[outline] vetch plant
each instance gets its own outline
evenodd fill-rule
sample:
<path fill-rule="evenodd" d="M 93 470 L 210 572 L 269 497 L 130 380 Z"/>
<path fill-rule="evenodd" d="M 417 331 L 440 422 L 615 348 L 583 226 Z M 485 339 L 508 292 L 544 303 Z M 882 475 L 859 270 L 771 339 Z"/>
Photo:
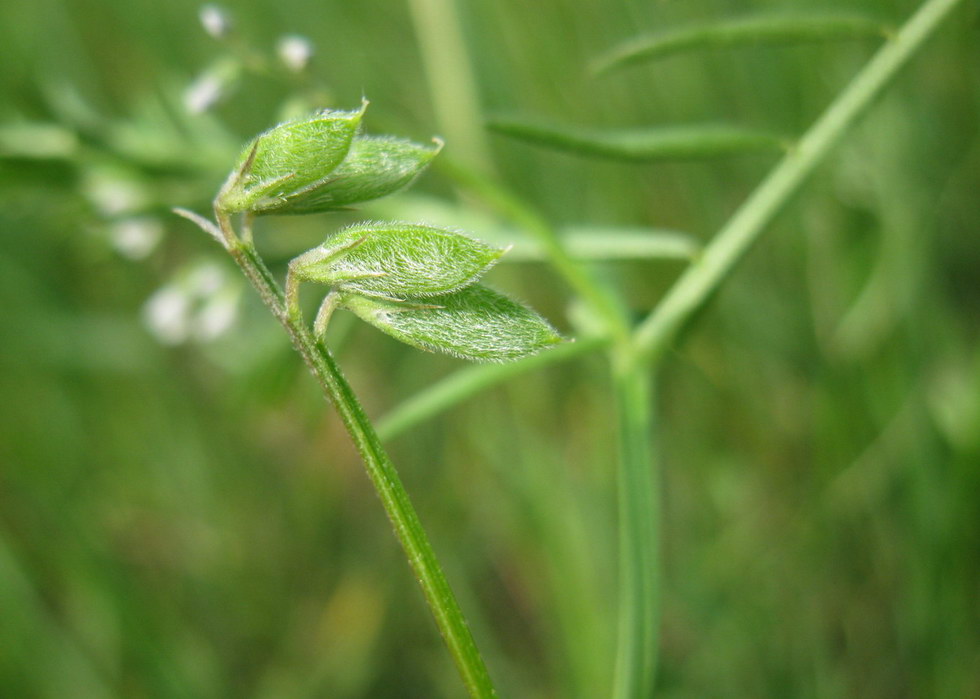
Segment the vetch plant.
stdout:
<path fill-rule="evenodd" d="M 392 193 L 408 185 L 439 151 L 440 143 L 427 147 L 396 138 L 363 136 L 358 133 L 367 102 L 357 111 L 327 110 L 271 128 L 247 145 L 214 202 L 215 223 L 186 210 L 175 210 L 207 231 L 226 248 L 280 323 L 339 413 L 366 467 L 471 696 L 495 696 L 489 676 L 457 603 L 405 491 L 372 426 L 324 342 L 326 325 L 334 308 L 347 309 L 389 335 L 412 346 L 474 360 L 505 361 L 528 356 L 562 341 L 557 332 L 535 312 L 476 281 L 506 252 L 452 230 L 404 222 L 367 222 L 347 227 L 290 262 L 283 291 L 257 251 L 251 231 L 252 219 L 265 214 L 301 214 L 333 211 Z M 329 287 L 312 328 L 305 323 L 299 301 L 299 286 L 303 281 Z M 240 229 L 232 221 L 236 214 L 242 219 Z"/>
<path fill-rule="evenodd" d="M 405 8 L 416 34 L 335 3 L 318 4 L 303 31 L 331 42 L 322 56 L 310 39 L 278 33 L 254 44 L 227 12 L 207 6 L 200 17 L 217 53 L 192 80 L 183 74 L 185 42 L 168 41 L 155 74 L 127 75 L 124 86 L 99 73 L 100 22 L 142 11 L 119 1 L 67 28 L 21 12 L 3 27 L 14 65 L 22 32 L 38 25 L 59 56 L 26 82 L 15 71 L 0 82 L 13 89 L 0 125 L 0 184 L 5 188 L 0 285 L 11 330 L 0 345 L 4 384 L 19 399 L 1 424 L 0 619 L 0 684 L 3 695 L 144 693 L 206 696 L 230 687 L 274 695 L 453 694 L 455 680 L 403 624 L 380 624 L 415 593 L 377 581 L 389 557 L 337 566 L 346 545 L 368 554 L 381 530 L 345 526 L 361 489 L 340 475 L 295 467 L 270 495 L 267 469 L 241 468 L 272 440 L 305 463 L 337 452 L 313 438 L 296 445 L 295 407 L 258 405 L 280 389 L 289 363 L 260 319 L 210 350 L 254 429 L 229 441 L 188 389 L 215 397 L 207 384 L 173 384 L 127 321 L 138 298 L 145 327 L 162 344 L 209 343 L 236 326 L 247 278 L 263 299 L 346 424 L 465 683 L 454 694 L 492 695 L 491 672 L 512 695 L 626 699 L 703 693 L 716 676 L 734 694 L 806 694 L 813 687 L 921 687 L 950 697 L 969 694 L 975 631 L 947 620 L 970 617 L 970 566 L 937 588 L 956 552 L 971 561 L 976 517 L 966 494 L 975 477 L 980 394 L 968 281 L 978 151 L 970 147 L 977 102 L 967 17 L 961 0 L 908 0 L 909 21 L 870 0 L 832 11 L 752 2 L 762 13 L 718 18 L 709 3 L 659 3 L 648 35 L 623 6 L 537 7 L 538 23 L 482 5 L 467 8 L 465 27 L 454 0 L 409 0 Z M 369 420 L 336 363 L 345 322 L 363 322 L 411 347 L 471 359 Z M 401 435 L 407 461 L 442 471 L 428 495 L 444 515 L 461 511 L 492 550 L 451 550 L 453 588 L 473 607 L 472 635 L 382 444 Z M 816 188 L 757 279 L 736 276 L 739 263 L 892 82 L 905 82 Z M 364 85 L 406 114 L 431 113 L 448 144 L 365 133 Z M 500 264 L 566 304 L 567 343 L 534 311 L 485 286 Z M 216 239 L 240 271 L 208 240 L 176 240 L 161 212 L 216 195 L 213 221 L 182 211 Z M 418 382 L 417 366 L 433 357 L 397 355 L 393 363 L 360 359 L 386 393 Z M 281 258 L 288 236 L 264 250 L 288 216 L 341 212 L 308 220 L 319 233 Z M 343 46 L 370 46 L 385 76 L 327 66 Z M 429 167 L 462 197 L 394 196 Z M 962 25 L 932 62 L 900 75 L 949 19 Z M 252 139 L 232 125 L 261 110 L 270 129 Z M 505 382 L 512 386 L 458 412 L 464 399 Z M 172 23 L 122 21 L 135 30 L 169 33 Z M 808 613 L 800 612 L 778 589 L 805 591 Z M 485 28 L 507 35 L 506 46 L 473 38 Z M 842 648 L 856 617 L 874 621 Z M 581 173 L 567 167 L 586 159 L 608 161 Z M 591 43 L 619 26 L 624 33 L 607 46 Z M 550 27 L 568 28 L 577 40 L 556 42 Z M 323 533 L 345 530 L 322 556 Z M 845 51 L 797 44 L 847 41 Z M 360 340 L 386 344 L 372 328 Z M 702 18 L 673 27 L 667 17 Z"/>
<path fill-rule="evenodd" d="M 660 628 L 660 492 L 651 433 L 654 380 L 669 347 L 714 294 L 781 209 L 961 0 L 928 0 L 896 33 L 854 16 L 743 21 L 631 41 L 597 61 L 597 73 L 699 47 L 818 38 L 885 37 L 885 43 L 796 143 L 727 124 L 609 132 L 498 118 L 490 127 L 508 135 L 587 156 L 641 161 L 716 156 L 776 147 L 785 151 L 778 163 L 703 249 L 692 256 L 688 268 L 644 319 L 634 325 L 621 298 L 578 259 L 579 245 L 568 245 L 544 219 L 488 178 L 453 161 L 443 162 L 445 172 L 534 238 L 534 252 L 547 260 L 576 294 L 597 333 L 536 356 L 537 352 L 562 341 L 551 326 L 530 309 L 480 284 L 479 279 L 506 252 L 450 229 L 405 222 L 363 222 L 344 229 L 291 261 L 283 289 L 265 265 L 252 240 L 251 223 L 257 215 L 331 212 L 405 188 L 438 152 L 441 144 L 424 146 L 394 138 L 363 136 L 359 131 L 364 110 L 321 112 L 271 128 L 246 146 L 214 202 L 215 223 L 181 210 L 224 245 L 291 338 L 292 342 L 337 409 L 361 455 L 471 696 L 494 696 L 489 675 L 416 514 L 379 439 L 322 339 L 334 310 L 344 308 L 405 344 L 475 360 L 522 360 L 508 365 L 467 368 L 412 398 L 380 423 L 387 438 L 492 384 L 527 370 L 599 349 L 607 350 L 618 425 L 619 577 L 617 649 L 611 697 L 637 699 L 652 696 L 655 687 Z M 301 285 L 327 287 L 312 328 L 303 317 L 299 298 Z"/>

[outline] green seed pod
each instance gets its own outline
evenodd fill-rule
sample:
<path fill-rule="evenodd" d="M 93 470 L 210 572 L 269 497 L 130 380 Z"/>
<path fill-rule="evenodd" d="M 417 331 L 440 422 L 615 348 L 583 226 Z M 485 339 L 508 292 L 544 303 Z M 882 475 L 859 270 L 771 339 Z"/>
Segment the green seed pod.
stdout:
<path fill-rule="evenodd" d="M 288 208 L 288 197 L 309 192 L 319 183 L 328 181 L 332 173 L 347 155 L 360 124 L 367 102 L 357 111 L 326 110 L 307 118 L 283 123 L 259 135 L 243 151 L 236 166 L 218 197 L 218 207 L 229 213 L 244 211 L 256 213 L 269 213 Z"/>
<path fill-rule="evenodd" d="M 381 297 L 426 297 L 450 292 L 472 284 L 490 268 L 506 251 L 495 248 L 453 231 L 417 224 L 390 222 L 367 222 L 345 228 L 318 247 L 294 259 L 290 265 L 290 270 L 297 280 L 319 282 L 351 293 Z"/>
<path fill-rule="evenodd" d="M 330 175 L 326 181 L 315 183 L 306 190 L 286 197 L 286 207 L 279 213 L 304 214 L 335 210 L 388 195 L 405 187 L 418 175 L 441 150 L 442 142 L 436 139 L 433 146 L 424 146 L 402 139 L 391 137 L 379 137 L 359 136 L 354 139 L 344 160 Z"/>
<path fill-rule="evenodd" d="M 535 312 L 499 293 L 480 285 L 474 285 L 450 294 L 429 298 L 422 302 L 401 302 L 345 294 L 339 304 L 387 334 L 405 343 L 425 350 L 445 353 L 468 360 L 504 362 L 521 358 L 563 341 L 557 332 Z"/>

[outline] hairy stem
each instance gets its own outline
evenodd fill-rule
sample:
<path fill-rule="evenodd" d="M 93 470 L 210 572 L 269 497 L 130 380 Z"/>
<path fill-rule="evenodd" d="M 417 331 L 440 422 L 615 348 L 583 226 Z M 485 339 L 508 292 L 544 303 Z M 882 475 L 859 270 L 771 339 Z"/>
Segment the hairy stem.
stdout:
<path fill-rule="evenodd" d="M 614 699 L 634 699 L 653 696 L 659 636 L 660 518 L 659 478 L 654 466 L 651 442 L 651 370 L 637 363 L 613 364 L 613 386 L 616 400 L 619 449 L 618 493 L 619 503 L 619 606 L 617 651 L 612 695 Z"/>
<path fill-rule="evenodd" d="M 682 327 L 716 290 L 787 201 L 799 188 L 853 124 L 944 20 L 964 0 L 928 0 L 872 58 L 799 141 L 796 147 L 783 158 L 729 220 L 705 249 L 701 258 L 687 270 L 655 309 L 638 327 L 635 336 L 636 351 L 651 362 L 661 356 Z"/>
<path fill-rule="evenodd" d="M 365 465 L 369 477 L 378 494 L 422 590 L 441 633 L 471 697 L 487 698 L 496 696 L 490 677 L 462 613 L 407 493 L 368 418 L 328 349 L 314 338 L 300 317 L 288 313 L 285 295 L 251 243 L 239 240 L 227 215 L 216 209 L 216 216 L 228 250 L 268 307 L 284 327 L 293 344 L 339 414 Z"/>

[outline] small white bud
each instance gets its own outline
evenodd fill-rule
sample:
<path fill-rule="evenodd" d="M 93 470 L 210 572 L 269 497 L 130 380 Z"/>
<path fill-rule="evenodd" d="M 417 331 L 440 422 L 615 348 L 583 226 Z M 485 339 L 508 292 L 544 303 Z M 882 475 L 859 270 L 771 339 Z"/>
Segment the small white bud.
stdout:
<path fill-rule="evenodd" d="M 201 7 L 199 13 L 199 18 L 202 25 L 206 32 L 212 37 L 216 39 L 226 38 L 232 29 L 232 24 L 230 16 L 226 11 L 217 6 L 208 4 Z"/>
<path fill-rule="evenodd" d="M 153 335 L 163 344 L 176 345 L 187 340 L 189 332 L 189 316 L 191 299 L 180 289 L 170 284 L 161 288 L 150 297 L 144 306 L 143 313 L 144 322 Z"/>
<path fill-rule="evenodd" d="M 187 290 L 197 298 L 207 298 L 216 294 L 226 285 L 228 280 L 224 269 L 215 263 L 207 262 L 194 267 L 187 275 L 185 282 Z"/>
<path fill-rule="evenodd" d="M 204 342 L 213 341 L 229 330 L 237 319 L 239 294 L 237 289 L 229 287 L 214 295 L 205 302 L 194 319 L 192 332 L 196 340 Z"/>
<path fill-rule="evenodd" d="M 239 62 L 230 58 L 225 58 L 217 61 L 200 74 L 186 89 L 183 96 L 184 106 L 190 114 L 200 114 L 206 112 L 235 90 L 241 73 L 241 66 Z"/>
<path fill-rule="evenodd" d="M 183 97 L 185 108 L 192 114 L 200 114 L 206 112 L 220 100 L 224 93 L 223 81 L 216 74 L 206 73 L 191 84 L 184 93 Z"/>
<path fill-rule="evenodd" d="M 156 248 L 163 236 L 163 224 L 156 219 L 148 217 L 137 217 L 125 219 L 114 224 L 110 230 L 110 239 L 114 248 L 123 256 L 132 260 L 140 260 L 145 258 Z"/>
<path fill-rule="evenodd" d="M 290 70 L 297 73 L 306 70 L 314 54 L 314 48 L 312 42 L 307 38 L 296 35 L 288 35 L 281 38 L 277 46 L 277 53 L 283 64 Z"/>
<path fill-rule="evenodd" d="M 127 177 L 124 173 L 100 169 L 87 174 L 83 187 L 86 196 L 100 214 L 108 218 L 140 209 L 147 203 L 147 194 L 144 188 L 135 180 Z"/>
<path fill-rule="evenodd" d="M 144 305 L 143 314 L 144 324 L 162 344 L 175 345 L 190 341 L 208 342 L 216 339 L 231 328 L 237 317 L 242 288 L 240 282 L 230 277 L 225 269 L 209 260 L 188 265 L 179 271 L 170 282 L 156 291 Z"/>

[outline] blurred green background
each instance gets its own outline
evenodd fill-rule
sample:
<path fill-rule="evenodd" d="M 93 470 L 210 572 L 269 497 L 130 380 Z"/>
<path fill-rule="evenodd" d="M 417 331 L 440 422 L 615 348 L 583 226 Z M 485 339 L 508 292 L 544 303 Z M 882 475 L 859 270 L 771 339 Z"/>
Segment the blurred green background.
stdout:
<path fill-rule="evenodd" d="M 516 113 L 585 126 L 637 126 L 723 119 L 792 136 L 802 132 L 877 47 L 872 39 L 687 54 L 592 80 L 585 67 L 598 53 L 641 32 L 750 12 L 814 7 L 786 0 L 436 1 L 253 0 L 230 5 L 237 39 L 222 43 L 204 33 L 192 1 L 40 0 L 0 5 L 0 697 L 460 697 L 462 688 L 347 436 L 281 333 L 213 241 L 167 211 L 176 204 L 204 211 L 242 142 L 305 103 L 351 108 L 368 96 L 367 129 L 423 140 L 437 133 L 447 138 L 446 156 L 491 173 L 555 224 L 665 227 L 707 240 L 774 162 L 772 154 L 663 165 L 609 163 L 543 150 L 484 131 L 487 115 Z M 665 697 L 980 697 L 980 27 L 974 7 L 955 15 L 785 212 L 668 359 L 659 388 L 658 446 L 665 474 L 665 594 L 659 691 Z M 603 697 L 610 683 L 615 600 L 615 443 L 605 362 L 593 355 L 535 372 L 480 395 L 391 441 L 391 451 L 505 697 Z M 372 417 L 464 365 L 409 349 L 339 314 L 331 344 Z M 568 333 L 569 292 L 546 265 L 516 264 L 494 270 L 491 282 L 533 304 Z M 371 208 L 349 216 L 262 220 L 258 245 L 278 267 L 343 223 L 383 212 Z M 602 268 L 641 318 L 683 268 L 678 261 L 635 261 Z M 383 206 L 385 216 L 451 201 L 467 216 L 489 213 L 437 168 Z M 274 67 L 274 46 L 290 32 L 306 36 L 317 50 L 306 78 Z M 848 2 L 898 24 L 918 6 L 909 0 Z M 200 115 L 186 108 L 189 87 L 224 85 L 222 100 Z"/>

